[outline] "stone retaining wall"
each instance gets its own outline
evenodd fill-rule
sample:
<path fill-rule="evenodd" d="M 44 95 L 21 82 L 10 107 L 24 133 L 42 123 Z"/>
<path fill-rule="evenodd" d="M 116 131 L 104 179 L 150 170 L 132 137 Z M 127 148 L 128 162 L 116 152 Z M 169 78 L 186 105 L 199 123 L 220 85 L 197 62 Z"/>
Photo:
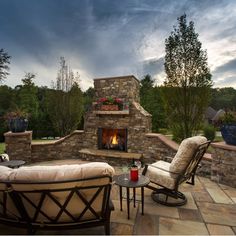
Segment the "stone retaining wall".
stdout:
<path fill-rule="evenodd" d="M 214 143 L 213 142 L 212 147 L 214 147 L 214 152 L 212 156 L 211 175 L 211 179 L 216 182 L 225 184 L 234 187 L 236 187 L 236 146 L 228 145 L 224 142 L 220 142 L 218 143 Z"/>
<path fill-rule="evenodd" d="M 12 160 L 16 160 L 18 159 L 25 160 L 28 164 L 37 162 L 54 160 L 73 159 L 83 159 L 84 155 L 80 152 L 83 148 L 87 148 L 86 144 L 84 141 L 84 130 L 78 130 L 67 136 L 56 141 L 33 143 L 31 143 L 32 139 L 32 131 L 28 131 L 23 133 L 10 133 L 12 132 L 5 133 L 6 150 Z M 142 159 L 144 163 L 152 163 L 159 160 L 162 160 L 170 162 L 178 149 L 179 145 L 162 134 L 154 133 L 147 133 L 137 147 L 137 153 L 142 154 Z M 120 160 L 116 157 L 113 161 L 111 158 L 104 158 L 104 155 L 90 155 L 89 161 L 106 161 L 110 163 L 118 165 L 131 162 L 133 157 L 131 156 L 130 160 Z M 207 154 L 201 162 L 202 168 L 198 170 L 198 174 L 204 176 L 210 176 L 211 172 L 211 155 Z M 95 148 L 93 152 L 97 152 Z M 85 158 L 89 158 L 87 154 Z"/>

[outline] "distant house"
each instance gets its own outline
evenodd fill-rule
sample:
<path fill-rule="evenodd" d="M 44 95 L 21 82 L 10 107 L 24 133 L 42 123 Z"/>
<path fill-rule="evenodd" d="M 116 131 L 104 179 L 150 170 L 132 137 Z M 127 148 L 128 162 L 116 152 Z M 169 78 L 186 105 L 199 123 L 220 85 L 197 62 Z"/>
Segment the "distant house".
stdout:
<path fill-rule="evenodd" d="M 205 123 L 210 124 L 212 124 L 212 121 L 215 116 L 217 113 L 217 111 L 211 107 L 209 107 L 206 109 L 205 116 Z"/>
<path fill-rule="evenodd" d="M 222 109 L 220 109 L 220 111 L 219 109 L 214 117 L 213 116 L 212 123 L 216 125 L 219 124 L 220 119 L 225 115 L 225 111 Z"/>
<path fill-rule="evenodd" d="M 217 111 L 211 107 L 209 107 L 206 109 L 205 116 L 205 123 L 217 125 L 218 124 L 221 117 L 224 116 L 225 112 L 223 109 L 221 109 Z"/>

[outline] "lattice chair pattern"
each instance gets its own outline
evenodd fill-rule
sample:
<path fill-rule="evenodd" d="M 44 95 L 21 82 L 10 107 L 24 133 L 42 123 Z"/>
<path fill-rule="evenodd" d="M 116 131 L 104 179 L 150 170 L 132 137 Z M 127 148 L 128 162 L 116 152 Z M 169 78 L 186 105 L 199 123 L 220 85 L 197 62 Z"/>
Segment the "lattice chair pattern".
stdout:
<path fill-rule="evenodd" d="M 151 183 L 146 187 L 153 190 L 151 195 L 153 200 L 159 203 L 169 206 L 179 206 L 183 205 L 187 203 L 187 199 L 185 195 L 178 190 L 179 186 L 184 182 L 194 185 L 195 183 L 194 179 L 196 171 L 202 158 L 206 151 L 210 143 L 205 137 L 201 136 L 193 136 L 195 137 L 188 138 L 182 141 L 175 156 L 172 160 L 171 163 L 163 161 L 158 161 L 154 163 L 149 165 L 145 165 L 142 175 L 149 176 Z"/>
<path fill-rule="evenodd" d="M 15 226 L 23 227 L 27 228 L 29 234 L 33 234 L 38 229 L 56 229 L 61 228 L 65 229 L 80 228 L 96 226 L 104 226 L 105 232 L 106 234 L 110 234 L 110 216 L 111 212 L 114 208 L 110 198 L 110 191 L 111 189 L 113 168 L 111 167 L 109 171 L 105 171 L 102 175 L 80 179 L 53 181 L 24 181 L 20 180 L 14 181 L 1 181 L 0 186 L 0 222 L 7 224 L 12 224 Z M 82 172 L 87 169 L 85 168 Z"/>

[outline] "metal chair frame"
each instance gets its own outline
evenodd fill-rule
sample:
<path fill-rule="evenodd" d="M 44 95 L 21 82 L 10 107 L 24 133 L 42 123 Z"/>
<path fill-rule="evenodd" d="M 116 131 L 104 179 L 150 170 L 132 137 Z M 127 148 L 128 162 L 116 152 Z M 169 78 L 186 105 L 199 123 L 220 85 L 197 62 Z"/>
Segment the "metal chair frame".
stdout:
<path fill-rule="evenodd" d="M 0 194 L 3 194 L 2 200 L 0 200 L 0 223 L 26 228 L 28 234 L 34 234 L 37 229 L 58 229 L 62 228 L 65 229 L 82 228 L 100 226 L 104 226 L 105 232 L 106 234 L 110 234 L 110 218 L 111 210 L 115 210 L 110 198 L 110 194 L 112 182 L 112 178 L 109 176 L 101 176 L 92 178 L 60 181 L 28 182 L 20 181 L 1 181 L 1 183 L 6 185 L 6 190 L 0 190 Z M 75 186 L 71 188 L 64 188 L 20 191 L 14 190 L 13 186 L 18 184 L 31 185 L 38 184 L 36 185 L 46 184 L 51 185 L 86 181 L 103 179 L 108 178 L 108 184 L 79 187 Z M 75 194 L 85 205 L 84 209 L 78 209 L 78 216 L 73 216 L 66 208 L 71 199 Z M 55 203 L 59 210 L 55 218 L 50 217 L 45 210 L 42 209 L 44 202 L 49 198 L 54 203 Z M 103 190 L 103 197 L 102 201 L 101 212 L 95 212 L 97 211 L 91 206 Z M 7 206 L 8 198 L 10 198 L 17 210 L 19 215 L 15 215 L 15 217 L 9 214 Z M 59 193 L 60 192 L 67 193 L 63 204 L 60 203 L 52 193 Z M 82 193 L 83 190 L 90 190 L 88 189 L 96 191 L 95 192 L 91 199 L 87 200 Z M 40 200 L 36 203 L 31 200 L 27 194 L 36 193 L 40 195 Z M 29 215 L 26 208 L 25 203 L 29 204 L 35 211 L 32 217 Z M 60 218 L 63 213 L 69 217 L 70 221 L 61 221 Z M 47 219 L 43 222 L 39 222 L 37 218 L 39 214 L 43 215 Z M 92 217 L 88 219 L 82 219 L 86 212 L 92 213 Z"/>
<path fill-rule="evenodd" d="M 151 195 L 153 200 L 164 205 L 171 206 L 179 206 L 183 205 L 187 203 L 187 199 L 185 195 L 179 191 L 178 190 L 180 184 L 184 182 L 193 185 L 195 184 L 195 176 L 197 168 L 200 167 L 200 162 L 207 149 L 210 144 L 211 140 L 199 145 L 199 146 L 190 160 L 186 167 L 183 171 L 179 173 L 173 172 L 168 171 L 168 172 L 177 176 L 175 180 L 174 188 L 170 189 L 157 183 L 151 181 L 152 184 L 155 184 L 155 187 L 150 185 L 146 186 L 148 188 L 152 190 L 153 190 L 152 195 Z M 145 175 L 149 166 L 165 171 L 167 170 L 162 169 L 150 164 L 146 164 L 145 166 L 142 174 Z M 176 199 L 180 199 L 180 201 L 176 202 L 168 202 L 169 197 Z M 160 199 L 158 195 L 163 194 L 166 196 L 165 200 Z M 160 186 L 162 188 L 157 188 L 156 186 Z"/>

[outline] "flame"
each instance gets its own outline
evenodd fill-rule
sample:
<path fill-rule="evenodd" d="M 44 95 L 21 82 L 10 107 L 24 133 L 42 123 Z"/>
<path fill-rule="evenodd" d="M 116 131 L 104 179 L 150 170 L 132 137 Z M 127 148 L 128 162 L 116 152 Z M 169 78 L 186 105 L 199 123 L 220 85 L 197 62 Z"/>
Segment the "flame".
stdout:
<path fill-rule="evenodd" d="M 118 144 L 117 135 L 115 133 L 114 136 L 112 138 L 112 144 L 114 145 Z"/>

